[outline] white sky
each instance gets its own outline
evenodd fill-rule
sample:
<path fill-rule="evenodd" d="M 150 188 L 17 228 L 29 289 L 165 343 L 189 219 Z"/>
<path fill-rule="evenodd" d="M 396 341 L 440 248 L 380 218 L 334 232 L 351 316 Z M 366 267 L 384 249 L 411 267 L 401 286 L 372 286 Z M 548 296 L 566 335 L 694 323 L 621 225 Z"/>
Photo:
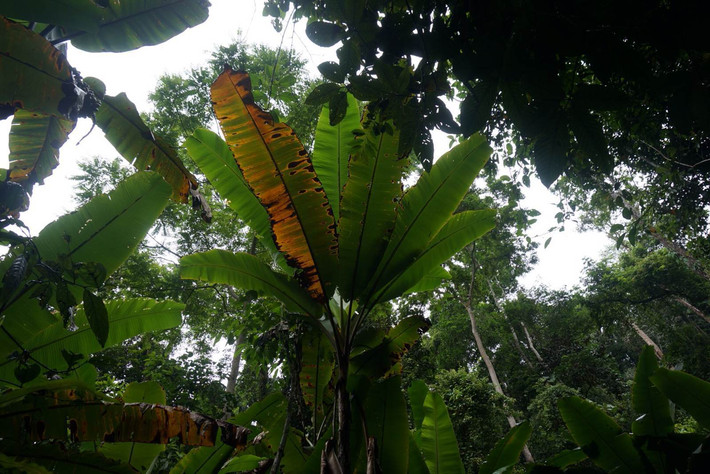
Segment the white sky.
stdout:
<path fill-rule="evenodd" d="M 147 98 L 162 74 L 179 73 L 193 66 L 202 65 L 215 46 L 228 43 L 240 35 L 250 43 L 279 47 L 282 37 L 261 14 L 262 2 L 255 0 L 211 0 L 210 16 L 206 22 L 158 46 L 146 47 L 132 52 L 92 54 L 73 49 L 69 49 L 68 60 L 84 77 L 95 76 L 106 84 L 108 94 L 115 95 L 125 91 L 141 112 L 150 110 Z M 530 234 L 540 243 L 539 263 L 533 271 L 520 280 L 525 288 L 543 284 L 553 289 L 576 285 L 582 272 L 584 257 L 596 258 L 611 241 L 601 233 L 576 233 L 571 224 L 564 233 L 555 233 L 547 249 L 542 249 L 542 245 L 549 236 L 546 231 L 557 223 L 553 216 L 559 211 L 555 206 L 557 201 L 539 182 L 535 181 L 524 203 L 525 207 L 538 209 L 542 214 Z M 79 140 L 90 130 L 91 120 L 82 119 L 61 150 L 60 165 L 46 181 L 44 186 L 35 186 L 30 209 L 20 217 L 35 235 L 47 224 L 58 216 L 74 209 L 72 182 L 67 178 L 78 173 L 77 162 L 97 155 L 109 160 L 119 155 L 107 141 L 98 127 L 78 145 Z M 335 48 L 325 49 L 310 43 L 304 32 L 305 25 L 302 21 L 294 30 L 289 26 L 283 44 L 300 52 L 307 61 L 312 75 L 318 75 L 316 67 L 321 62 L 335 59 Z M 10 118 L 0 123 L 0 167 L 7 168 L 8 158 L 7 136 L 10 128 Z M 442 133 L 435 136 L 436 157 L 446 151 L 449 142 Z"/>

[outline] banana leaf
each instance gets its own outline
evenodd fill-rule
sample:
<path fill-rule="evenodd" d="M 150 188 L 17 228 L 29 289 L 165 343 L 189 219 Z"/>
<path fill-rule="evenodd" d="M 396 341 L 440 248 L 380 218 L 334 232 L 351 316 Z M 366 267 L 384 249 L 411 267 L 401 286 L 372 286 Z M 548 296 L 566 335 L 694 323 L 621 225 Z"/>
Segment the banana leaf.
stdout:
<path fill-rule="evenodd" d="M 567 397 L 559 400 L 558 405 L 563 419 L 575 441 L 596 465 L 606 470 L 621 473 L 633 473 L 644 472 L 640 456 L 633 444 L 631 436 L 623 431 L 616 422 L 591 403 L 578 397 Z"/>
<path fill-rule="evenodd" d="M 479 474 L 503 474 L 512 471 L 514 465 L 518 463 L 522 451 L 526 443 L 530 436 L 532 429 L 529 423 L 526 421 L 510 429 L 504 438 L 498 441 L 487 457 L 486 460 L 479 470 Z"/>
<path fill-rule="evenodd" d="M 88 358 L 89 355 L 100 351 L 104 348 L 114 346 L 128 339 L 147 332 L 167 329 L 179 326 L 181 322 L 181 312 L 185 305 L 169 301 L 157 301 L 146 299 L 129 299 L 108 302 L 106 306 L 109 320 L 109 331 L 105 346 L 101 346 L 88 324 L 83 308 L 78 309 L 75 319 L 77 329 L 73 331 L 65 329 L 63 322 L 49 315 L 33 301 L 28 303 L 29 310 L 23 307 L 18 307 L 18 314 L 10 313 L 3 326 L 4 330 L 0 335 L 0 342 L 3 346 L 3 353 L 21 350 L 26 355 L 31 356 L 34 362 L 42 364 L 59 372 L 67 369 L 67 362 L 63 359 L 62 350 Z M 17 364 L 14 360 L 5 357 L 0 362 L 0 379 L 14 381 L 16 378 L 13 372 Z M 31 310 L 32 303 L 36 309 Z"/>
<path fill-rule="evenodd" d="M 481 210 L 479 211 L 465 211 L 454 215 L 450 218 L 439 232 L 431 241 L 425 250 L 400 274 L 383 287 L 383 292 L 376 300 L 381 302 L 400 296 L 410 289 L 425 276 L 433 272 L 463 247 L 491 230 L 495 225 L 496 210 Z M 437 275 L 444 275 L 438 271 Z"/>
<path fill-rule="evenodd" d="M 632 388 L 632 402 L 637 418 L 632 424 L 632 431 L 635 436 L 664 436 L 674 431 L 674 425 L 670 411 L 670 405 L 668 399 L 651 383 L 650 378 L 658 368 L 655 354 L 652 346 L 645 346 L 641 353 L 637 367 Z"/>
<path fill-rule="evenodd" d="M 409 427 L 407 415 L 406 403 L 401 388 L 401 376 L 395 376 L 374 383 L 369 390 L 364 405 L 365 423 L 368 437 L 375 437 L 377 452 L 378 463 L 383 472 L 390 473 L 408 473 L 407 468 L 409 456 Z"/>
<path fill-rule="evenodd" d="M 218 471 L 233 454 L 235 452 L 235 448 L 225 443 L 219 441 L 212 447 L 198 447 L 191 450 L 184 456 L 180 460 L 170 471 L 170 474 L 212 474 Z"/>
<path fill-rule="evenodd" d="M 26 189 L 31 189 L 32 184 L 37 183 L 42 184 L 44 179 L 52 174 L 53 169 L 58 165 L 59 149 L 66 141 L 76 122 L 65 119 L 59 116 L 49 115 L 22 110 L 17 110 L 14 115 L 9 137 L 9 179 L 16 182 L 22 182 Z"/>
<path fill-rule="evenodd" d="M 426 395 L 423 405 L 423 418 L 421 426 L 420 442 L 422 455 L 431 474 L 464 473 L 464 469 L 452 424 L 446 407 L 441 396 L 434 392 L 430 392 Z"/>
<path fill-rule="evenodd" d="M 382 286 L 405 270 L 426 248 L 428 244 L 439 232 L 461 201 L 491 153 L 491 149 L 480 135 L 474 135 L 437 160 L 429 173 L 424 173 L 415 185 L 404 195 L 399 206 L 395 224 L 385 252 L 366 292 L 368 294 L 378 291 Z"/>
<path fill-rule="evenodd" d="M 192 190 L 196 190 L 198 186 L 196 178 L 186 169 L 175 149 L 160 137 L 153 134 L 141 118 L 135 106 L 127 97 L 124 92 L 115 97 L 104 96 L 101 105 L 96 113 L 96 123 L 104 132 L 107 139 L 126 160 L 139 170 L 152 170 L 161 175 L 172 186 L 172 198 L 179 202 L 187 202 Z"/>
<path fill-rule="evenodd" d="M 0 0 L 0 15 L 10 18 L 62 26 L 68 29 L 90 31 L 94 32 L 98 31 L 98 26 L 101 16 L 101 7 L 92 0 L 34 0 L 30 2 L 20 2 L 13 0 Z"/>
<path fill-rule="evenodd" d="M 380 129 L 380 125 L 373 121 L 365 129 L 365 134 L 357 138 L 356 147 L 351 156 L 348 170 L 349 176 L 342 194 L 341 209 L 341 217 L 339 225 L 339 265 L 340 269 L 339 292 L 348 301 L 354 301 L 367 286 L 381 259 L 387 245 L 387 238 L 393 227 L 396 215 L 397 203 L 402 193 L 401 181 L 406 161 L 397 154 L 399 132 L 392 133 Z"/>
<path fill-rule="evenodd" d="M 78 86 L 82 83 L 72 74 L 72 69 L 65 56 L 43 37 L 19 24 L 0 16 L 0 49 L 3 53 L 0 57 L 0 119 L 8 117 L 17 109 L 23 109 L 42 114 L 74 119 L 78 116 L 89 116 L 93 110 L 84 109 L 91 104 L 83 102 L 85 92 Z"/>
<path fill-rule="evenodd" d="M 365 376 L 376 379 L 388 373 L 396 372 L 401 358 L 432 324 L 426 319 L 419 316 L 411 316 L 401 321 L 387 333 L 385 337 L 368 349 L 353 357 L 350 362 L 350 375 L 357 376 Z"/>
<path fill-rule="evenodd" d="M 107 458 L 98 453 L 90 452 L 82 452 L 72 448 L 68 449 L 66 443 L 54 442 L 31 445 L 12 443 L 5 441 L 0 443 L 0 449 L 5 459 L 9 458 L 19 464 L 9 466 L 0 459 L 0 467 L 7 467 L 10 472 L 23 472 L 35 474 L 42 474 L 49 472 L 56 474 L 73 474 L 77 473 L 88 474 L 134 474 L 138 472 L 129 465 Z M 40 470 L 34 470 L 37 465 Z M 41 470 L 46 467 L 46 471 Z"/>
<path fill-rule="evenodd" d="M 328 105 L 324 106 L 319 117 L 315 133 L 315 138 L 312 156 L 313 167 L 322 183 L 327 197 L 332 208 L 335 222 L 339 224 L 340 208 L 340 198 L 348 176 L 348 161 L 357 141 L 353 132 L 360 129 L 360 114 L 357 101 L 352 95 L 347 94 L 347 109 L 345 117 L 335 126 L 330 125 Z"/>
<path fill-rule="evenodd" d="M 15 397 L 14 403 L 4 403 L 0 412 L 0 435 L 3 439 L 23 443 L 53 439 L 75 442 L 91 442 L 96 441 L 111 442 L 166 443 L 175 436 L 184 444 L 198 446 L 214 446 L 219 428 L 221 431 L 221 440 L 235 447 L 245 447 L 248 431 L 244 428 L 208 417 L 179 407 L 172 407 L 147 403 L 123 403 L 107 400 L 90 389 L 78 383 L 72 387 L 62 389 L 54 387 L 35 386 L 33 391 L 24 393 L 22 397 Z"/>
<path fill-rule="evenodd" d="M 207 20 L 209 3 L 207 0 L 108 0 L 108 8 L 99 8 L 100 18 L 86 30 L 69 30 L 66 36 L 76 48 L 92 52 L 121 52 L 136 49 L 143 46 L 159 44 Z"/>
<path fill-rule="evenodd" d="M 105 443 L 100 447 L 99 452 L 107 457 L 130 465 L 140 472 L 146 472 L 154 460 L 161 452 L 165 450 L 165 445 L 153 443 L 154 444 L 146 443 L 126 442 L 124 443 Z M 166 394 L 157 382 L 135 382 L 127 385 L 122 397 L 121 397 L 125 403 L 149 403 L 161 405 L 166 405 Z"/>
<path fill-rule="evenodd" d="M 323 404 L 324 400 L 324 393 L 333 376 L 335 365 L 335 355 L 328 339 L 322 332 L 314 328 L 305 335 L 301 344 L 301 370 L 299 374 L 299 378 L 301 389 L 306 406 L 311 409 L 313 413 L 312 417 L 313 425 L 316 430 L 320 429 L 325 413 Z"/>
<path fill-rule="evenodd" d="M 244 253 L 233 253 L 222 250 L 211 250 L 206 252 L 186 256 L 180 259 L 180 272 L 181 278 L 227 284 L 244 289 L 258 291 L 278 298 L 289 311 L 317 317 L 321 314 L 322 308 L 312 299 L 306 293 L 295 281 L 282 274 L 277 273 L 254 256 Z"/>
<path fill-rule="evenodd" d="M 195 131 L 192 136 L 188 137 L 184 145 L 189 155 L 222 197 L 237 214 L 257 235 L 260 241 L 269 252 L 276 263 L 285 271 L 294 271 L 287 265 L 283 256 L 277 249 L 271 233 L 271 226 L 267 212 L 250 189 L 243 176 L 227 144 L 215 133 L 209 130 L 200 128 Z"/>
<path fill-rule="evenodd" d="M 246 181 L 269 214 L 276 246 L 284 255 L 290 266 L 301 269 L 302 284 L 314 300 L 325 302 L 335 291 L 336 256 L 338 251 L 333 214 L 320 181 L 316 175 L 308 154 L 291 129 L 283 123 L 275 123 L 271 115 L 263 111 L 254 103 L 249 75 L 243 72 L 236 72 L 227 67 L 212 85 L 211 92 L 214 110 L 221 124 L 225 137 Z"/>
<path fill-rule="evenodd" d="M 651 381 L 658 390 L 672 401 L 682 408 L 704 427 L 710 429 L 710 383 L 692 375 L 679 371 L 674 371 L 662 368 L 658 368 L 650 378 Z"/>

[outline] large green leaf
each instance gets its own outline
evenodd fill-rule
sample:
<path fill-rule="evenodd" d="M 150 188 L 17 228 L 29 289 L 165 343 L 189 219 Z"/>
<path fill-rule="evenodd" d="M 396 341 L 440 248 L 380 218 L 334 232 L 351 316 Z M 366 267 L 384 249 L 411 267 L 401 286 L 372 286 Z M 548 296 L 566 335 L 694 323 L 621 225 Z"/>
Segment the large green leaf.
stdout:
<path fill-rule="evenodd" d="M 302 341 L 301 371 L 299 375 L 301 390 L 305 403 L 313 412 L 313 426 L 318 430 L 325 415 L 323 406 L 324 394 L 329 383 L 333 376 L 333 371 L 335 367 L 335 355 L 328 339 L 321 331 L 314 328 L 305 335 Z"/>
<path fill-rule="evenodd" d="M 315 133 L 315 140 L 312 155 L 313 166 L 322 184 L 332 208 L 335 222 L 339 223 L 340 209 L 340 197 L 348 175 L 348 161 L 355 143 L 355 135 L 353 131 L 360 129 L 360 114 L 357 101 L 352 95 L 347 94 L 347 111 L 343 120 L 334 126 L 330 126 L 329 115 L 329 109 L 327 105 L 323 106 L 317 125 Z"/>
<path fill-rule="evenodd" d="M 34 360 L 58 371 L 68 369 L 62 355 L 63 350 L 86 357 L 101 350 L 105 347 L 111 347 L 138 335 L 151 331 L 163 330 L 179 326 L 181 322 L 181 312 L 185 305 L 169 301 L 157 301 L 146 299 L 113 300 L 106 304 L 109 320 L 109 334 L 103 348 L 94 335 L 87 321 L 83 308 L 79 308 L 75 317 L 77 329 L 73 331 L 67 330 L 61 320 L 47 316 L 34 301 L 29 301 L 27 307 L 17 307 L 25 316 L 11 312 L 3 327 L 7 332 L 0 333 L 0 342 L 8 352 L 18 350 L 17 342 L 22 345 L 22 350 Z M 4 358 L 0 362 L 0 378 L 7 380 L 14 380 L 13 371 L 16 365 L 15 361 Z M 21 317 L 25 321 L 18 321 Z"/>
<path fill-rule="evenodd" d="M 34 0 L 30 2 L 20 2 L 13 0 L 0 0 L 0 15 L 11 18 L 53 25 L 59 25 L 71 30 L 97 31 L 102 9 L 94 0 Z"/>
<path fill-rule="evenodd" d="M 127 97 L 124 92 L 115 97 L 105 96 L 96 114 L 96 123 L 104 132 L 107 139 L 126 160 L 139 170 L 150 170 L 155 171 L 163 177 L 172 187 L 174 201 L 187 202 L 191 190 L 196 190 L 198 186 L 196 179 L 185 167 L 177 153 L 171 146 L 160 137 L 153 134 L 141 118 L 135 106 Z"/>
<path fill-rule="evenodd" d="M 170 474 L 212 474 L 218 471 L 232 455 L 236 448 L 220 441 L 212 447 L 198 447 L 191 450 L 184 456 L 180 460 L 170 471 Z M 218 439 L 222 438 L 218 435 Z"/>
<path fill-rule="evenodd" d="M 18 182 L 22 182 L 27 190 L 36 182 L 42 184 L 44 179 L 49 176 L 58 164 L 59 154 L 59 149 L 66 141 L 76 122 L 58 116 L 42 114 L 23 110 L 16 110 L 9 136 L 9 179 Z"/>
<path fill-rule="evenodd" d="M 410 431 L 409 438 L 409 455 L 408 470 L 409 474 L 431 474 L 421 452 L 420 447 L 415 438 L 414 434 Z"/>
<path fill-rule="evenodd" d="M 219 470 L 219 474 L 240 473 L 257 469 L 262 461 L 266 461 L 268 458 L 259 457 L 252 454 L 245 454 L 232 458 L 229 462 L 225 464 L 223 468 Z"/>
<path fill-rule="evenodd" d="M 244 253 L 233 253 L 222 250 L 212 250 L 184 257 L 180 261 L 181 278 L 228 284 L 244 289 L 258 291 L 276 297 L 290 311 L 318 317 L 322 309 L 314 300 L 310 298 L 296 282 L 284 275 L 275 272 L 255 256 Z"/>
<path fill-rule="evenodd" d="M 5 18 L 0 16 L 0 83 L 0 118 L 4 118 L 12 114 L 15 109 L 24 109 L 43 114 L 75 118 L 89 114 L 82 110 L 84 92 L 76 87 L 72 69 L 65 56 L 44 38 L 21 25 Z"/>
<path fill-rule="evenodd" d="M 108 0 L 107 8 L 100 8 L 100 17 L 95 28 L 85 31 L 80 30 L 70 31 L 67 36 L 71 39 L 72 45 L 80 49 L 93 52 L 118 52 L 132 50 L 143 46 L 159 44 L 186 30 L 207 20 L 209 2 L 205 0 Z"/>
<path fill-rule="evenodd" d="M 415 185 L 403 197 L 399 207 L 394 229 L 369 287 L 369 293 L 378 291 L 383 285 L 404 271 L 426 248 L 428 243 L 436 236 L 455 210 L 472 184 L 474 179 L 489 157 L 491 150 L 481 135 L 475 135 L 454 148 L 437 160 L 429 173 L 424 173 Z"/>
<path fill-rule="evenodd" d="M 640 455 L 633 445 L 632 440 L 628 433 L 624 433 L 616 422 L 591 403 L 578 397 L 567 397 L 559 400 L 558 404 L 562 417 L 575 441 L 589 457 L 593 462 L 603 469 L 619 473 L 637 473 L 643 471 Z"/>
<path fill-rule="evenodd" d="M 377 301 L 385 301 L 400 296 L 450 258 L 464 246 L 488 232 L 495 226 L 496 210 L 480 210 L 478 211 L 466 211 L 453 215 L 431 241 L 425 250 L 400 274 L 384 286 L 382 292 Z"/>
<path fill-rule="evenodd" d="M 429 390 L 425 382 L 418 379 L 413 381 L 408 390 L 408 394 L 411 408 L 413 425 L 415 430 L 420 430 L 424 417 L 424 410 L 423 405 Z"/>
<path fill-rule="evenodd" d="M 162 444 L 153 444 L 143 443 L 128 442 L 124 443 L 106 443 L 102 445 L 99 451 L 105 456 L 129 464 L 141 472 L 146 472 L 151 465 L 153 461 L 166 447 Z M 157 382 L 135 382 L 127 385 L 122 398 L 125 403 L 149 403 L 162 405 L 166 405 L 166 394 Z"/>
<path fill-rule="evenodd" d="M 385 131 L 381 125 L 371 120 L 365 127 L 365 134 L 357 138 L 356 147 L 350 159 L 348 171 L 349 176 L 342 194 L 341 209 L 341 216 L 339 224 L 339 291 L 345 300 L 352 301 L 358 297 L 369 283 L 387 245 L 387 238 L 394 225 L 397 203 L 402 192 L 401 178 L 406 161 L 397 154 L 399 132 Z"/>
<path fill-rule="evenodd" d="M 378 378 L 393 370 L 393 366 L 397 365 L 401 358 L 432 324 L 426 319 L 419 316 L 411 316 L 399 322 L 383 339 L 375 340 L 370 348 L 353 357 L 350 362 L 350 374 L 357 376 L 367 376 L 371 378 Z"/>
<path fill-rule="evenodd" d="M 512 471 L 514 465 L 518 462 L 521 453 L 526 443 L 530 436 L 532 429 L 529 423 L 526 421 L 510 429 L 504 438 L 498 441 L 487 457 L 485 463 L 479 468 L 479 474 L 502 474 Z"/>
<path fill-rule="evenodd" d="M 459 452 L 458 445 L 448 411 L 440 395 L 429 391 L 423 403 L 424 416 L 421 427 L 421 450 L 430 474 L 438 474 L 461 473 L 465 472 Z"/>
<path fill-rule="evenodd" d="M 291 266 L 301 269 L 301 282 L 313 298 L 324 303 L 334 292 L 337 267 L 337 241 L 332 211 L 307 152 L 290 127 L 282 123 L 274 122 L 272 116 L 262 110 L 255 104 L 248 74 L 234 71 L 227 67 L 212 85 L 211 93 L 214 110 L 221 124 L 227 142 L 247 182 L 269 214 L 277 248 L 282 252 Z"/>
<path fill-rule="evenodd" d="M 42 259 L 56 261 L 60 255 L 67 255 L 75 262 L 93 262 L 100 263 L 105 267 L 107 274 L 112 273 L 135 249 L 166 205 L 171 189 L 158 174 L 145 172 L 133 175 L 121 183 L 110 194 L 98 196 L 76 211 L 61 217 L 45 227 L 34 241 Z M 89 280 L 85 284 L 92 285 Z"/>
<path fill-rule="evenodd" d="M 673 371 L 659 367 L 650 378 L 651 382 L 667 397 L 683 409 L 702 425 L 707 428 L 710 428 L 710 383 L 689 374 L 679 371 Z"/>
<path fill-rule="evenodd" d="M 192 136 L 188 137 L 184 145 L 193 160 L 226 202 L 238 215 L 257 235 L 264 246 L 270 253 L 274 259 L 284 270 L 289 269 L 283 256 L 276 248 L 271 232 L 271 226 L 267 212 L 247 184 L 226 142 L 215 133 L 209 130 L 200 128 L 195 131 Z"/>
<path fill-rule="evenodd" d="M 444 280 L 451 279 L 451 275 L 447 270 L 440 266 L 437 266 L 422 277 L 416 284 L 409 288 L 404 293 L 405 295 L 415 293 L 431 291 L 438 289 Z"/>
<path fill-rule="evenodd" d="M 368 437 L 375 437 L 377 451 L 378 463 L 383 472 L 390 473 L 406 473 L 409 455 L 409 429 L 406 404 L 401 388 L 401 376 L 395 376 L 374 383 L 368 391 L 364 406 L 365 423 Z"/>
<path fill-rule="evenodd" d="M 635 436 L 664 436 L 673 431 L 674 425 L 671 415 L 669 401 L 651 382 L 650 378 L 658 368 L 653 346 L 645 346 L 641 353 L 635 375 L 632 390 L 632 404 L 637 417 L 632 424 L 632 430 Z"/>

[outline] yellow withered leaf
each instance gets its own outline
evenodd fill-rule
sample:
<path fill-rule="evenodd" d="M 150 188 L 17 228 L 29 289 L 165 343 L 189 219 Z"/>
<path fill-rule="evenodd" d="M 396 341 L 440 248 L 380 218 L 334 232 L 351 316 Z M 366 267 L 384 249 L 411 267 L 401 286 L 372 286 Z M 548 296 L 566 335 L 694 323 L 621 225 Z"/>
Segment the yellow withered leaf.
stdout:
<path fill-rule="evenodd" d="M 315 300 L 324 301 L 333 293 L 338 250 L 333 213 L 320 181 L 315 172 L 308 154 L 292 129 L 284 123 L 275 122 L 270 114 L 264 111 L 255 104 L 251 90 L 251 81 L 247 73 L 226 67 L 224 71 L 213 84 L 211 90 L 213 106 L 224 133 L 225 138 L 246 181 L 267 211 L 271 221 L 272 234 L 277 247 L 284 255 L 289 265 L 301 270 L 298 276 L 301 283 Z"/>

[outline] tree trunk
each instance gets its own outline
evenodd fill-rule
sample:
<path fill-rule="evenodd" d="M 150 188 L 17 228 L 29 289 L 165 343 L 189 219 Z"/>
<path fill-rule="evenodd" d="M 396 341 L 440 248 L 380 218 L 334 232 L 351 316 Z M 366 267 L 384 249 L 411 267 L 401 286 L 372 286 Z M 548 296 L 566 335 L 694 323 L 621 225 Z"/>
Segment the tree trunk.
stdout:
<path fill-rule="evenodd" d="M 530 348 L 533 352 L 539 362 L 543 363 L 543 359 L 541 356 L 535 348 L 531 337 L 524 322 L 521 322 L 522 328 L 523 328 Z"/>
<path fill-rule="evenodd" d="M 526 365 L 530 365 L 530 362 L 524 352 L 516 332 L 513 326 L 510 322 L 508 318 L 504 308 L 500 302 L 490 280 L 487 278 L 487 282 L 490 292 L 490 294 L 493 299 L 494 303 L 498 310 L 503 316 L 511 332 L 513 338 L 513 342 L 515 347 L 522 359 Z"/>
<path fill-rule="evenodd" d="M 710 317 L 707 315 L 684 298 L 677 295 L 673 295 L 672 298 L 677 302 L 681 304 L 706 321 L 710 324 Z"/>
<path fill-rule="evenodd" d="M 484 362 L 495 390 L 498 393 L 505 396 L 504 392 L 498 378 L 494 367 L 480 336 L 477 326 L 474 312 L 469 304 L 464 304 L 465 307 L 470 319 L 472 332 L 480 355 Z M 523 450 L 523 453 L 525 460 L 530 463 L 534 462 L 534 459 L 526 444 Z M 512 415 L 508 415 L 507 420 L 511 428 L 516 426 L 517 422 Z"/>
<path fill-rule="evenodd" d="M 244 330 L 239 335 L 234 347 L 234 351 L 229 374 L 227 379 L 226 392 L 233 395 L 235 392 L 236 380 L 240 372 L 241 356 L 242 350 L 240 346 L 243 344 L 246 338 Z M 226 403 L 223 409 L 224 413 L 223 419 L 228 419 L 232 413 L 230 408 Z"/>
<path fill-rule="evenodd" d="M 635 331 L 646 344 L 652 346 L 654 350 L 656 356 L 659 360 L 663 358 L 663 353 L 660 347 L 634 322 L 629 323 Z"/>

